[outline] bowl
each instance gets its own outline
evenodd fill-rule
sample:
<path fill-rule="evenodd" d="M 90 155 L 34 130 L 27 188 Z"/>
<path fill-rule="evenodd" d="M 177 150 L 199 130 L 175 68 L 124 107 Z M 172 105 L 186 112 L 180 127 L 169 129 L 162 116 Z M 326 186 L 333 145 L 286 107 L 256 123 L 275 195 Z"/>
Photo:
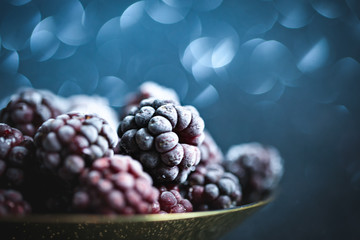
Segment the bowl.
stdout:
<path fill-rule="evenodd" d="M 262 201 L 230 209 L 198 212 L 170 214 L 156 214 L 124 216 L 88 215 L 76 214 L 50 215 L 30 215 L 22 217 L 6 217 L 0 218 L 1 237 L 7 236 L 10 239 L 106 239 L 204 239 L 209 240 L 218 238 L 237 226 L 243 221 L 262 207 L 270 202 L 274 198 L 270 197 Z"/>

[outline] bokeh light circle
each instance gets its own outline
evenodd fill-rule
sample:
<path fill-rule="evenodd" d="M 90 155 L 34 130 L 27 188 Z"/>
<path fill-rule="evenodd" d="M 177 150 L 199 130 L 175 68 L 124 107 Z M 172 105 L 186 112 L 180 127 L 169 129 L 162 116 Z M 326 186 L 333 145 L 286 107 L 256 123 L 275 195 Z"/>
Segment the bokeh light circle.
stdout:
<path fill-rule="evenodd" d="M 41 14 L 38 7 L 31 2 L 23 6 L 13 7 L 9 8 L 3 17 L 1 21 L 0 30 L 0 34 L 2 37 L 2 46 L 9 50 L 21 50 L 26 47 L 26 44 L 31 35 L 32 32 L 36 25 L 40 22 L 41 18 Z"/>

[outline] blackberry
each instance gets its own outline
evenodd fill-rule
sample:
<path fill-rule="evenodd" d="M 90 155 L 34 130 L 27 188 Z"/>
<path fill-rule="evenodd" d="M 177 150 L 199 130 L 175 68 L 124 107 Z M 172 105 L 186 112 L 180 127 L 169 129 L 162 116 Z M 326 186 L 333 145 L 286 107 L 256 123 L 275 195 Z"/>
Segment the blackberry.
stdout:
<path fill-rule="evenodd" d="M 139 88 L 137 92 L 129 94 L 126 98 L 125 110 L 124 111 L 123 116 L 125 116 L 130 112 L 132 108 L 138 106 L 142 100 L 149 98 L 156 98 L 164 100 L 169 99 L 170 99 L 176 103 L 181 103 L 177 94 L 173 89 L 162 86 L 154 82 L 148 81 L 149 82 L 144 82 Z"/>
<path fill-rule="evenodd" d="M 75 192 L 73 199 L 73 208 L 78 211 L 89 213 L 112 214 L 124 214 L 128 215 L 135 214 L 144 214 L 151 213 L 155 202 L 157 201 L 159 193 L 157 189 L 152 186 L 152 179 L 147 173 L 143 171 L 141 164 L 130 157 L 125 155 L 115 155 L 112 157 L 98 159 L 92 164 L 91 168 L 87 168 L 80 176 L 80 185 Z"/>
<path fill-rule="evenodd" d="M 170 100 L 144 99 L 139 106 L 133 109 L 120 123 L 118 130 L 118 134 L 120 138 L 120 149 L 141 162 L 145 169 L 153 178 L 156 183 L 180 183 L 185 181 L 189 173 L 200 161 L 200 151 L 198 147 L 204 139 L 204 121 L 193 107 L 189 106 L 180 106 Z"/>
<path fill-rule="evenodd" d="M 158 201 L 159 203 L 159 207 L 157 213 L 163 214 L 166 213 L 180 213 L 191 212 L 193 211 L 193 207 L 191 203 L 188 199 L 183 198 L 180 193 L 179 187 L 176 185 L 165 186 L 163 185 L 164 186 L 159 186 L 158 189 L 160 193 Z"/>
<path fill-rule="evenodd" d="M 25 135 L 32 137 L 34 136 L 37 130 L 43 122 L 50 118 L 53 118 L 65 112 L 67 108 L 67 104 L 66 101 L 48 91 L 42 90 L 28 89 L 24 89 L 17 94 L 13 95 L 10 101 L 6 107 L 1 110 L 0 115 L 0 121 L 18 129 Z"/>
<path fill-rule="evenodd" d="M 107 121 L 112 128 L 116 130 L 119 124 L 118 118 L 117 114 L 114 109 L 110 107 L 107 99 L 99 96 L 76 95 L 75 95 L 68 98 L 69 105 L 68 112 L 79 112 L 85 114 L 95 114 Z"/>
<path fill-rule="evenodd" d="M 6 190 L 4 189 L 0 189 L 0 217 L 8 216 L 12 215 L 13 216 L 21 216 L 32 213 L 31 212 L 31 208 L 28 202 L 24 201 L 21 193 L 15 190 L 10 189 Z"/>
<path fill-rule="evenodd" d="M 237 178 L 237 177 L 229 172 L 225 172 L 223 167 L 218 164 L 209 164 L 206 166 L 200 165 L 196 167 L 196 170 L 189 175 L 187 183 L 187 192 L 188 198 L 193 205 L 194 209 L 198 211 L 214 210 L 219 209 L 224 209 L 234 207 L 239 205 L 242 196 L 241 187 Z"/>
<path fill-rule="evenodd" d="M 277 186 L 283 174 L 283 161 L 278 151 L 273 146 L 265 146 L 259 143 L 248 143 L 232 146 L 227 153 L 225 164 L 226 168 L 238 177 L 243 189 L 243 204 L 249 203 L 261 200 L 274 190 Z"/>
<path fill-rule="evenodd" d="M 63 179 L 71 181 L 76 175 L 80 174 L 85 167 L 89 167 L 94 160 L 106 156 L 111 156 L 118 139 L 116 133 L 105 120 L 94 115 L 90 115 L 77 113 L 69 113 L 58 116 L 54 119 L 50 119 L 43 123 L 37 132 L 34 139 L 37 148 L 36 155 L 40 162 L 41 167 L 48 169 Z"/>
<path fill-rule="evenodd" d="M 31 168 L 35 166 L 34 155 L 34 144 L 32 138 L 25 136 L 17 129 L 11 127 L 6 124 L 0 123 L 0 188 L 21 188 L 24 182 L 25 177 L 27 177 L 27 171 Z"/>
<path fill-rule="evenodd" d="M 207 130 L 204 131 L 205 137 L 203 142 L 202 143 L 199 147 L 201 152 L 201 159 L 200 164 L 204 165 L 216 163 L 220 164 L 224 161 L 224 156 L 221 150 Z"/>

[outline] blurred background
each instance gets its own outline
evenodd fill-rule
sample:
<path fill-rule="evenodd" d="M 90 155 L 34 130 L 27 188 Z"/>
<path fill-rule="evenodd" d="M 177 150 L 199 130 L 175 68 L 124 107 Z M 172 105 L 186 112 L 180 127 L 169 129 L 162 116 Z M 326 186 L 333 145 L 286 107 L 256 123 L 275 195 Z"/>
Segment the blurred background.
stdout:
<path fill-rule="evenodd" d="M 356 0 L 225 0 L 145 0 L 141 1 L 113 0 L 1 0 L 0 8 L 0 108 L 4 107 L 13 93 L 20 87 L 31 87 L 50 90 L 65 97 L 75 94 L 100 95 L 106 97 L 115 109 L 120 110 L 124 103 L 125 95 L 135 90 L 142 82 L 153 81 L 177 91 L 183 103 L 196 106 L 205 120 L 206 126 L 224 152 L 233 144 L 256 141 L 272 145 L 279 149 L 285 161 L 285 171 L 276 200 L 223 237 L 223 240 L 236 239 L 360 239 L 360 49 L 360 2 Z"/>

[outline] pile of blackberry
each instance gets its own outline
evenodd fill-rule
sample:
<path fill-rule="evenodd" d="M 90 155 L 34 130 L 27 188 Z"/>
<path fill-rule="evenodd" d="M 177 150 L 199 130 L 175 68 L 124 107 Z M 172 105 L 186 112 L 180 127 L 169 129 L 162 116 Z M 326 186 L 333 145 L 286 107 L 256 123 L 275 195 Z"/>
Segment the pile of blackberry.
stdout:
<path fill-rule="evenodd" d="M 34 89 L 24 89 L 14 94 L 8 104 L 0 112 L 0 217 L 11 215 L 19 216 L 28 214 L 73 213 L 116 215 L 184 213 L 190 212 L 232 208 L 264 199 L 276 189 L 283 172 L 283 161 L 275 147 L 261 145 L 257 143 L 233 145 L 225 155 L 205 125 L 205 121 L 194 106 L 182 105 L 175 91 L 152 82 L 146 82 L 139 87 L 138 91 L 123 97 L 126 105 L 117 113 L 104 98 L 97 96 L 87 96 L 81 95 L 64 98 L 47 91 Z"/>

